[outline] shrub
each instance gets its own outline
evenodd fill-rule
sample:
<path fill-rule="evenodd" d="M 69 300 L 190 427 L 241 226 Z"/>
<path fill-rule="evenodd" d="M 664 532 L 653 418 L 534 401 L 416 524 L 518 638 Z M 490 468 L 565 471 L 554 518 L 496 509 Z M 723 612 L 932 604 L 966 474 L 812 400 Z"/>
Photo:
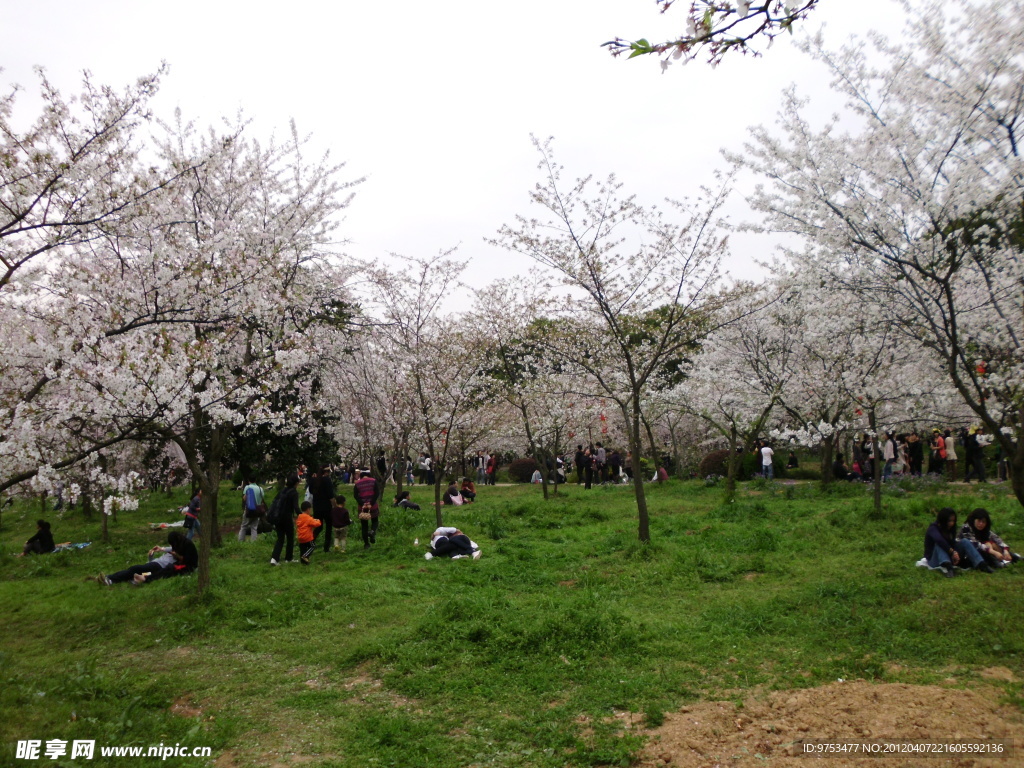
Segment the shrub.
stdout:
<path fill-rule="evenodd" d="M 508 469 L 509 478 L 512 482 L 529 483 L 533 474 L 539 468 L 539 464 L 532 458 L 521 458 L 513 461 L 509 464 Z"/>
<path fill-rule="evenodd" d="M 728 468 L 727 463 L 729 455 L 729 450 L 723 449 L 711 452 L 704 457 L 700 463 L 698 470 L 698 476 L 706 477 L 714 475 L 726 477 Z"/>
<path fill-rule="evenodd" d="M 819 468 L 807 467 L 801 467 L 797 468 L 786 468 L 786 478 L 795 480 L 821 480 L 821 472 Z"/>

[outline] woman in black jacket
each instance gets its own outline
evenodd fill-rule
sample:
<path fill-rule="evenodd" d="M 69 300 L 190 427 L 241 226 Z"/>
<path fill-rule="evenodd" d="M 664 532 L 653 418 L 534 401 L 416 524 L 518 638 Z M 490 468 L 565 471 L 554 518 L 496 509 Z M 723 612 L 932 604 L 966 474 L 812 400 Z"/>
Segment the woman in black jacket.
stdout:
<path fill-rule="evenodd" d="M 279 564 L 283 543 L 287 540 L 286 562 L 293 562 L 295 531 L 294 520 L 299 512 L 299 500 L 296 488 L 299 483 L 299 478 L 293 474 L 286 482 L 286 486 L 274 501 L 277 511 L 275 524 L 276 540 L 270 563 L 275 566 Z"/>
<path fill-rule="evenodd" d="M 41 519 L 37 521 L 37 533 L 25 543 L 23 550 L 23 554 L 40 554 L 52 552 L 55 548 L 54 540 L 50 528 L 50 524 L 44 520 Z"/>

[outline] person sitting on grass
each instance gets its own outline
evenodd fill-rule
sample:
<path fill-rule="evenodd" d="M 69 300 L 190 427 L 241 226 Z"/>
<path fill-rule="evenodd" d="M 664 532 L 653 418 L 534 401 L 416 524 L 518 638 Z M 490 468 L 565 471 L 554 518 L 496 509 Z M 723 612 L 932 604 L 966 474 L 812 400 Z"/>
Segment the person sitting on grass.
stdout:
<path fill-rule="evenodd" d="M 416 511 L 421 510 L 421 506 L 411 501 L 409 491 L 403 491 L 395 497 L 393 505 L 395 507 L 399 507 Z"/>
<path fill-rule="evenodd" d="M 198 566 L 198 553 L 194 544 L 180 531 L 175 530 L 168 533 L 168 547 L 155 546 L 149 552 L 150 561 L 107 575 L 101 573 L 97 578 L 98 583 L 109 586 L 129 581 L 137 584 L 178 575 L 186 575 L 196 570 Z"/>
<path fill-rule="evenodd" d="M 843 454 L 838 454 L 833 464 L 832 470 L 834 478 L 838 480 L 850 481 L 861 480 L 861 475 L 856 471 L 851 471 L 847 470 L 844 459 Z"/>
<path fill-rule="evenodd" d="M 55 542 L 50 528 L 50 524 L 45 520 L 39 519 L 37 522 L 37 532 L 24 544 L 22 555 L 33 554 L 41 554 L 53 552 L 55 548 Z"/>
<path fill-rule="evenodd" d="M 322 526 L 322 521 L 309 514 L 313 504 L 308 501 L 303 501 L 300 508 L 300 513 L 296 519 L 297 538 L 300 550 L 300 562 L 304 565 L 308 565 L 315 548 L 315 534 L 314 529 Z"/>
<path fill-rule="evenodd" d="M 988 512 L 983 508 L 977 508 L 969 514 L 959 533 L 959 539 L 973 543 L 988 564 L 1001 567 L 1020 560 L 1020 555 L 1011 552 L 1009 548 L 998 535 L 991 530 L 991 520 Z"/>
<path fill-rule="evenodd" d="M 443 505 L 453 505 L 458 506 L 463 504 L 464 500 L 457 487 L 454 481 L 452 481 L 447 488 L 442 499 Z"/>
<path fill-rule="evenodd" d="M 473 482 L 469 477 L 465 477 L 462 481 L 460 492 L 467 503 L 471 503 L 475 500 L 476 496 L 475 484 Z"/>
<path fill-rule="evenodd" d="M 993 568 L 987 564 L 974 544 L 970 541 L 956 538 L 957 524 L 956 511 L 948 507 L 939 510 L 935 520 L 926 531 L 924 546 L 924 558 L 930 568 L 940 570 L 946 578 L 956 576 L 954 568 L 969 561 L 970 566 L 987 573 L 993 573 Z"/>
<path fill-rule="evenodd" d="M 430 560 L 436 557 L 443 557 L 455 559 L 470 557 L 474 559 L 479 559 L 481 553 L 479 547 L 473 542 L 459 529 L 452 527 L 439 527 L 433 532 L 429 551 L 425 555 L 425 559 Z"/>

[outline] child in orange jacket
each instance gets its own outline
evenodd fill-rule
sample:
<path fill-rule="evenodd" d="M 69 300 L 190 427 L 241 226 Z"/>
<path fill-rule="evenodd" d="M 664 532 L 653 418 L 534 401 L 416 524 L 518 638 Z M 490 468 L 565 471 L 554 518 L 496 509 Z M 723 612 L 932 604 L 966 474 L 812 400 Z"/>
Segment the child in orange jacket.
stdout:
<path fill-rule="evenodd" d="M 309 512 L 312 506 L 310 502 L 304 501 L 300 508 L 300 513 L 296 519 L 297 537 L 299 544 L 301 564 L 308 565 L 315 547 L 314 540 L 314 528 L 322 526 L 322 521 L 311 516 Z"/>

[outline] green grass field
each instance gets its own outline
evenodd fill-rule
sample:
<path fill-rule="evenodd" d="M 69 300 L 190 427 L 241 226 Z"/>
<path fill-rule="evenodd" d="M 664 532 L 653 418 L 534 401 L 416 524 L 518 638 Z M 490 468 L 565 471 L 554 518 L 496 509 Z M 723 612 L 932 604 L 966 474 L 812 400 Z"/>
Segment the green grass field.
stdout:
<path fill-rule="evenodd" d="M 3 606 L 0 764 L 7 765 L 217 765 L 399 766 L 406 767 L 628 765 L 642 744 L 635 731 L 623 732 L 614 712 L 630 712 L 652 725 L 685 703 L 857 678 L 918 683 L 954 678 L 970 686 L 978 669 L 1002 665 L 1024 680 L 1024 566 L 948 579 L 914 566 L 935 507 L 951 505 L 964 517 L 975 505 L 988 507 L 998 532 L 1016 549 L 1024 547 L 1024 514 L 1006 488 L 930 486 L 888 489 L 883 516 L 873 516 L 867 489 L 842 485 L 825 496 L 813 485 L 744 484 L 736 502 L 725 506 L 721 489 L 675 482 L 650 489 L 652 546 L 636 543 L 635 505 L 629 488 L 566 489 L 546 503 L 536 487 L 482 488 L 478 503 L 449 512 L 445 522 L 460 526 L 482 546 L 481 560 L 424 561 L 434 513 L 384 509 L 377 546 L 365 553 L 353 525 L 347 555 L 316 553 L 312 566 L 268 566 L 272 537 L 239 545 L 231 534 L 214 554 L 213 590 L 197 600 L 194 577 L 106 588 L 83 578 L 143 561 L 148 548 L 166 538 L 146 524 L 175 519 L 187 492 L 145 499 L 141 508 L 110 522 L 110 544 L 99 543 L 100 520 L 48 512 L 57 541 L 94 541 L 86 550 L 22 558 L 11 557 L 34 531 L 40 503 L 23 502 L 5 511 L 0 532 L 0 596 Z M 95 760 L 17 760 L 16 742 L 29 739 L 96 740 Z M 211 746 L 213 759 L 100 758 L 99 746 Z M 1022 684 L 1003 682 L 1006 702 L 1024 706 Z"/>

